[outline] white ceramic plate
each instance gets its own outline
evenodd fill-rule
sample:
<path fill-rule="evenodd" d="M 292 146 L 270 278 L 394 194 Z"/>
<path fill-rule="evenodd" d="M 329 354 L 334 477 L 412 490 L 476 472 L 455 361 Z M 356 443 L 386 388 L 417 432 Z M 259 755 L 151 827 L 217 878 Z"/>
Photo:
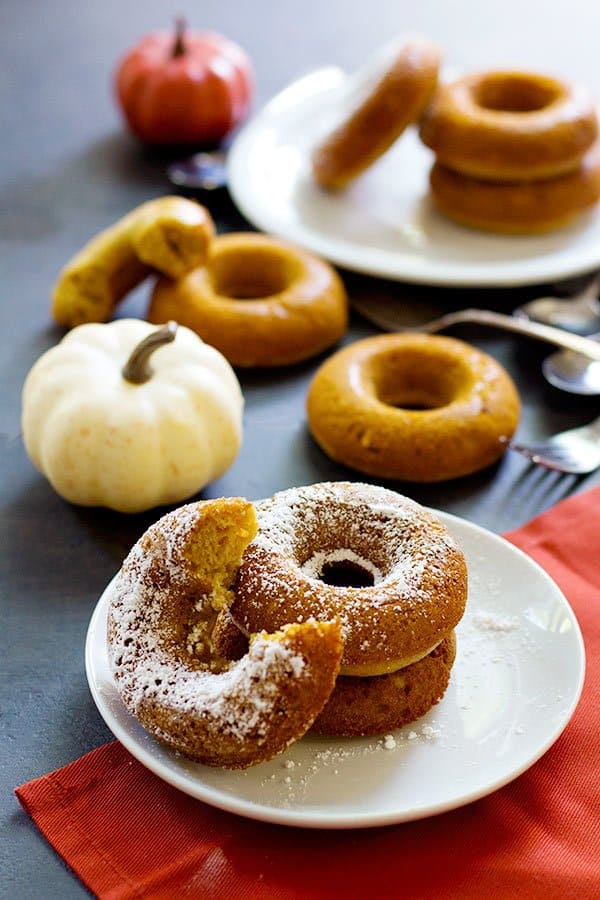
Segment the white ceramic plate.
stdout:
<path fill-rule="evenodd" d="M 112 585 L 102 595 L 91 620 L 86 643 L 86 669 L 92 695 L 108 727 L 134 757 L 167 782 L 210 805 L 251 818 L 288 825 L 327 828 L 369 827 L 408 821 L 452 809 L 486 795 L 518 776 L 536 761 L 559 736 L 572 715 L 581 692 L 585 665 L 584 648 L 577 620 L 560 590 L 538 565 L 501 538 L 451 515 L 439 515 L 463 546 L 469 566 L 470 584 L 467 612 L 457 631 L 458 652 L 449 687 L 442 701 L 421 720 L 394 733 L 392 741 L 375 738 L 339 739 L 308 735 L 276 759 L 241 772 L 214 769 L 187 760 L 160 744 L 124 709 L 107 664 L 106 619 Z"/>
<path fill-rule="evenodd" d="M 333 195 L 319 189 L 310 177 L 309 160 L 311 147 L 330 130 L 341 105 L 348 103 L 355 89 L 340 68 L 324 68 L 300 79 L 272 100 L 238 135 L 228 155 L 228 177 L 230 192 L 241 211 L 258 228 L 291 240 L 350 270 L 409 282 L 442 286 L 497 287 L 542 283 L 578 275 L 600 266 L 600 208 L 584 217 L 575 225 L 545 236 L 512 237 L 486 234 L 455 225 L 435 212 L 428 198 L 428 173 L 433 156 L 420 142 L 415 129 L 409 129 L 385 156 L 344 192 Z"/>

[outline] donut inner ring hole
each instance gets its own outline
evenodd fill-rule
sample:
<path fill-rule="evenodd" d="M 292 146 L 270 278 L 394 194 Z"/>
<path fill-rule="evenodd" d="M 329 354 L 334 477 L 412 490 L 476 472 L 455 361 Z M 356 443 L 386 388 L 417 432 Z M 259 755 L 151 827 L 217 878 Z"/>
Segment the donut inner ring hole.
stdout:
<path fill-rule="evenodd" d="M 253 246 L 246 248 L 238 247 L 220 251 L 211 258 L 208 265 L 211 284 L 216 294 L 236 300 L 267 298 L 285 292 L 301 274 L 299 262 L 278 248 Z"/>
<path fill-rule="evenodd" d="M 370 374 L 371 390 L 378 401 L 384 405 L 406 410 L 421 411 L 442 408 L 456 400 L 459 394 L 470 387 L 473 379 L 471 371 L 463 361 L 452 355 L 440 353 L 433 356 L 408 348 L 400 351 L 392 351 L 373 360 Z"/>
<path fill-rule="evenodd" d="M 387 576 L 393 564 L 387 546 L 376 537 L 384 531 L 388 516 L 386 512 L 379 513 L 357 507 L 355 516 L 350 520 L 346 506 L 332 501 L 325 512 L 319 510 L 307 519 L 299 509 L 295 510 L 295 536 L 291 553 L 297 566 L 305 576 L 319 580 L 328 585 L 359 590 L 375 586 Z M 406 538 L 410 537 L 408 528 Z"/>
<path fill-rule="evenodd" d="M 339 587 L 350 587 L 357 588 L 372 587 L 375 582 L 373 573 L 367 571 L 361 566 L 350 561 L 332 561 L 324 564 L 320 574 L 319 579 L 326 584 Z"/>
<path fill-rule="evenodd" d="M 510 74 L 493 74 L 480 80 L 472 89 L 472 96 L 475 103 L 480 107 L 487 110 L 511 113 L 526 113 L 539 111 L 549 106 L 561 97 L 560 87 L 549 79 Z"/>

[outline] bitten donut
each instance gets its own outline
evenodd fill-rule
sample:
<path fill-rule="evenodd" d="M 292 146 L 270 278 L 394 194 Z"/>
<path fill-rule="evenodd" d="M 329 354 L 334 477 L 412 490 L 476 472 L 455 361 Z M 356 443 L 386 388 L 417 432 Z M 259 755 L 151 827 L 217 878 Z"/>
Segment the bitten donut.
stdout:
<path fill-rule="evenodd" d="M 404 726 L 424 715 L 441 699 L 447 688 L 456 654 L 456 640 L 453 632 L 443 639 L 432 652 L 418 661 L 389 674 L 371 677 L 338 676 L 334 690 L 322 711 L 313 724 L 312 730 L 322 733 L 349 736 L 382 734 Z"/>
<path fill-rule="evenodd" d="M 520 412 L 520 401 L 515 385 L 503 367 L 488 355 L 461 341 L 446 336 L 406 333 L 376 336 L 355 342 L 329 357 L 316 373 L 309 388 L 307 399 L 308 424 L 313 437 L 325 453 L 336 461 L 372 476 L 418 482 L 435 482 L 466 475 L 494 463 L 505 452 L 505 442 L 516 430 Z"/>
<path fill-rule="evenodd" d="M 340 664 L 342 649 L 339 623 L 310 620 L 286 625 L 276 633 L 252 635 L 248 652 L 234 664 L 218 653 L 213 636 L 215 624 L 233 599 L 230 587 L 245 548 L 256 532 L 256 519 L 251 503 L 237 498 L 192 503 L 166 515 L 148 530 L 129 553 L 114 584 L 108 618 L 108 640 L 110 664 L 118 690 L 127 708 L 151 734 L 186 756 L 209 765 L 240 769 L 271 758 L 305 733 L 331 693 Z"/>
<path fill-rule="evenodd" d="M 106 321 L 122 298 L 142 281 L 154 270 L 174 278 L 179 277 L 204 263 L 214 232 L 214 224 L 207 209 L 194 201 L 179 196 L 165 196 L 141 204 L 117 222 L 94 237 L 64 267 L 53 290 L 52 301 L 52 314 L 57 322 L 69 328 L 85 323 Z"/>
<path fill-rule="evenodd" d="M 449 84 L 439 87 L 423 118 L 420 129 L 421 140 L 436 153 L 437 161 L 456 172 L 490 181 L 527 181 L 552 178 L 574 171 L 597 138 L 598 126 L 594 103 L 584 87 L 572 86 L 554 78 L 529 72 L 507 71 L 493 71 L 467 75 Z"/>
<path fill-rule="evenodd" d="M 453 632 L 445 638 L 427 655 L 415 662 L 388 674 L 364 677 L 339 675 L 332 693 L 324 707 L 313 723 L 312 730 L 325 734 L 352 736 L 382 734 L 402 727 L 421 717 L 442 699 L 447 689 L 456 655 L 456 638 Z M 246 652 L 248 644 L 241 631 L 231 622 L 227 626 L 227 639 L 223 649 L 228 659 L 238 659 Z"/>
<path fill-rule="evenodd" d="M 438 163 L 434 164 L 430 174 L 431 196 L 436 207 L 449 218 L 468 227 L 504 234 L 531 234 L 542 233 L 564 227 L 592 208 L 600 198 L 600 152 L 597 143 L 588 153 L 578 169 L 561 177 L 527 182 L 489 182 L 463 175 Z"/>
<path fill-rule="evenodd" d="M 344 644 L 341 675 L 370 676 L 385 674 L 407 666 L 428 655 L 452 631 L 463 615 L 468 590 L 465 556 L 440 520 L 415 502 L 392 491 L 367 484 L 340 482 L 317 484 L 283 491 L 255 504 L 259 532 L 246 549 L 237 577 L 231 615 L 238 627 L 247 635 L 261 629 L 275 630 L 290 622 L 302 622 L 309 618 L 341 621 Z M 356 587 L 336 583 L 336 574 L 346 574 L 348 567 L 362 577 L 364 586 Z"/>
<path fill-rule="evenodd" d="M 347 328 L 348 302 L 342 281 L 331 266 L 311 253 L 269 236 L 249 233 L 218 236 L 212 243 L 206 265 L 178 280 L 160 279 L 154 290 L 148 315 L 150 322 L 161 323 L 173 319 L 195 331 L 207 342 L 222 352 L 232 365 L 243 367 L 270 367 L 295 363 L 318 354 L 339 340 Z"/>
<path fill-rule="evenodd" d="M 312 156 L 312 172 L 317 183 L 326 188 L 339 189 L 346 186 L 392 146 L 409 124 L 419 119 L 429 102 L 437 83 L 440 55 L 439 49 L 426 38 L 413 38 L 400 47 L 386 48 L 383 59 L 379 56 L 363 72 L 359 72 L 357 92 L 360 98 L 352 111 L 314 150 Z"/>

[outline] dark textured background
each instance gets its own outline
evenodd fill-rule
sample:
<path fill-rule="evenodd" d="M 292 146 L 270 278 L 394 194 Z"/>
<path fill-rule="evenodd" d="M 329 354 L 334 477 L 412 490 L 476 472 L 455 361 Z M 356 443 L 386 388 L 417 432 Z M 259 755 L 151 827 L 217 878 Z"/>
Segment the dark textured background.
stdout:
<path fill-rule="evenodd" d="M 130 517 L 99 510 L 78 509 L 62 501 L 27 461 L 20 435 L 20 391 L 25 375 L 37 357 L 63 335 L 48 316 L 49 291 L 61 266 L 87 238 L 140 202 L 170 190 L 164 176 L 164 160 L 142 150 L 123 131 L 110 91 L 111 75 L 118 57 L 146 31 L 169 25 L 174 12 L 184 12 L 193 26 L 218 30 L 244 45 L 256 65 L 259 106 L 295 77 L 320 64 L 335 63 L 351 69 L 394 33 L 411 29 L 426 32 L 445 46 L 448 62 L 466 68 L 521 65 L 588 80 L 600 95 L 600 70 L 596 63 L 600 9 L 588 2 L 455 2 L 425 0 L 418 5 L 371 0 L 367 18 L 360 2 L 329 0 L 178 3 L 124 0 L 25 2 L 2 0 L 0 38 L 0 183 L 2 390 L 0 437 L 2 443 L 1 494 L 2 614 L 0 660 L 0 718 L 2 836 L 0 840 L 0 895 L 11 899 L 84 897 L 86 892 L 39 835 L 12 795 L 13 786 L 67 763 L 111 738 L 89 696 L 83 664 L 85 630 L 96 600 L 132 544 L 159 512 Z M 244 448 L 231 471 L 202 495 L 242 494 L 254 499 L 295 484 L 357 476 L 324 458 L 306 432 L 303 396 L 319 359 L 298 367 L 270 373 L 240 375 L 246 399 Z M 510 455 L 488 471 L 449 484 L 422 487 L 400 484 L 394 486 L 420 501 L 465 517 L 496 532 L 517 526 L 570 493 L 600 483 L 600 475 L 579 479 L 530 468 L 523 459 Z M 538 369 L 545 348 L 498 334 L 464 329 L 455 332 L 500 359 L 518 382 L 524 405 L 520 434 L 530 438 L 584 422 L 598 413 L 598 401 L 569 398 L 545 386 Z M 487 304 L 506 311 L 538 291 L 450 292 L 409 288 L 417 304 L 425 298 L 448 308 Z M 248 227 L 225 196 L 210 205 L 221 231 Z M 129 298 L 118 314 L 144 315 L 148 286 Z M 346 340 L 375 332 L 357 317 Z M 347 278 L 351 293 L 370 290 L 370 279 Z M 381 284 L 393 299 L 398 286 Z"/>

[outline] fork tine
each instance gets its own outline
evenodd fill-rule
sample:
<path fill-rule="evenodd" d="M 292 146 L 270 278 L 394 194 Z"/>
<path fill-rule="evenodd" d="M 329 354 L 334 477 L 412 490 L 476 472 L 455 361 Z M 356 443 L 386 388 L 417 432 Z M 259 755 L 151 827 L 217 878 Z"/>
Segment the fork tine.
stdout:
<path fill-rule="evenodd" d="M 536 454 L 530 454 L 526 453 L 521 454 L 526 457 L 531 464 L 555 471 L 568 472 L 572 469 L 568 464 L 552 459 L 552 458 L 540 456 Z"/>
<path fill-rule="evenodd" d="M 575 461 L 580 457 L 573 448 L 560 445 L 551 445 L 551 444 L 539 449 L 537 453 L 541 456 L 545 456 L 552 459 L 568 461 L 570 460 Z"/>
<path fill-rule="evenodd" d="M 534 453 L 533 449 L 517 443 L 512 441 L 507 445 L 510 449 L 523 455 L 531 459 Z"/>
<path fill-rule="evenodd" d="M 571 453 L 566 453 L 559 455 L 550 455 L 542 451 L 538 452 L 531 448 L 525 445 L 516 444 L 509 444 L 509 447 L 527 458 L 532 464 L 541 466 L 545 468 L 569 474 L 583 474 L 592 470 L 596 466 L 588 464 Z"/>
<path fill-rule="evenodd" d="M 547 444 L 524 444 L 512 441 L 508 445 L 510 449 L 514 450 L 526 456 L 530 457 L 541 454 L 548 450 Z"/>
<path fill-rule="evenodd" d="M 584 474 L 588 473 L 595 467 L 591 467 L 583 462 L 574 459 L 566 460 L 555 460 L 538 458 L 537 464 L 546 468 L 566 474 Z"/>
<path fill-rule="evenodd" d="M 511 440 L 503 441 L 509 448 L 521 454 L 534 463 L 550 469 L 572 474 L 585 474 L 591 472 L 600 467 L 600 417 L 591 423 L 556 434 L 545 441 L 528 443 Z"/>
<path fill-rule="evenodd" d="M 553 447 L 547 445 L 543 446 L 527 445 L 511 442 L 508 447 L 524 456 L 535 464 L 558 470 L 571 471 L 580 470 L 582 463 L 580 459 L 567 448 Z"/>

